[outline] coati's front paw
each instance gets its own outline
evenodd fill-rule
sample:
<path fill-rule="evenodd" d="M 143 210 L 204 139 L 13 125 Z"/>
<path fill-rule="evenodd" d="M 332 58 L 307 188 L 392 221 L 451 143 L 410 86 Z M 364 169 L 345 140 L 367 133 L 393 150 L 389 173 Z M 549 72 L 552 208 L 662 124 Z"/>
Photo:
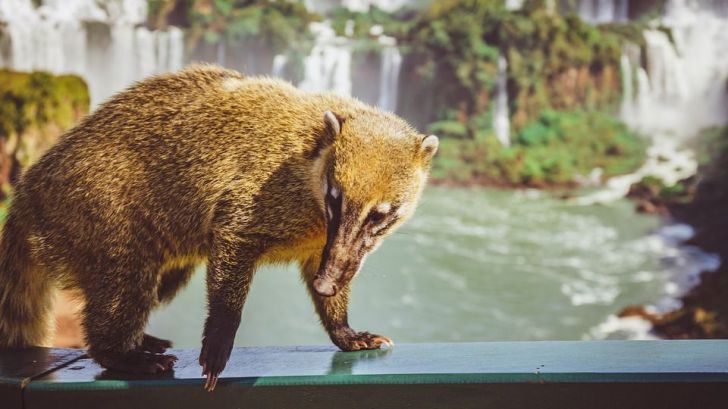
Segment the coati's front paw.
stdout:
<path fill-rule="evenodd" d="M 231 354 L 234 340 L 234 336 L 217 333 L 213 331 L 213 333 L 204 337 L 199 362 L 202 367 L 202 375 L 206 376 L 205 390 L 209 392 L 215 389 L 219 375 L 224 369 Z"/>
<path fill-rule="evenodd" d="M 171 341 L 166 340 L 162 339 L 146 334 L 144 334 L 141 344 L 138 349 L 142 351 L 158 354 L 164 353 L 167 349 L 172 347 Z"/>
<path fill-rule="evenodd" d="M 379 349 L 384 345 L 393 346 L 394 342 L 388 337 L 367 332 L 357 332 L 350 328 L 345 328 L 341 330 L 335 331 L 332 335 L 332 341 L 343 351 L 349 351 L 366 350 Z"/>
<path fill-rule="evenodd" d="M 93 358 L 102 366 L 108 369 L 124 372 L 133 373 L 142 373 L 151 374 L 162 373 L 172 371 L 174 364 L 177 360 L 177 357 L 173 355 L 161 355 L 136 350 L 125 353 L 105 352 L 92 353 Z"/>

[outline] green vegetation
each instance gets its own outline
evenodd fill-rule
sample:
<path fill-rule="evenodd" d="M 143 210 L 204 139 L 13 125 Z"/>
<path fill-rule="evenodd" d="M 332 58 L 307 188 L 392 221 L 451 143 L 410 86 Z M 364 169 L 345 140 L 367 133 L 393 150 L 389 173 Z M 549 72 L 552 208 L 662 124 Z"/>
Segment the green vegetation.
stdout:
<path fill-rule="evenodd" d="M 498 57 L 505 56 L 508 61 L 508 90 L 513 125 L 516 131 L 537 118 L 543 110 L 569 110 L 576 109 L 614 111 L 620 101 L 621 89 L 619 63 L 625 41 L 641 44 L 641 28 L 625 26 L 591 26 L 572 14 L 562 15 L 549 12 L 543 1 L 526 1 L 523 10 L 515 12 L 508 11 L 501 0 L 447 0 L 434 3 L 399 41 L 409 48 L 417 61 L 411 68 L 417 78 L 412 81 L 423 89 L 415 89 L 403 108 L 407 112 L 415 111 L 425 95 L 437 101 L 430 111 L 421 113 L 420 121 L 425 123 L 455 117 L 468 126 L 471 137 L 478 131 L 467 122 L 470 117 L 485 115 L 492 110 Z"/>
<path fill-rule="evenodd" d="M 193 44 L 200 38 L 209 43 L 217 43 L 223 40 L 230 45 L 241 45 L 253 41 L 260 42 L 274 52 L 278 53 L 286 51 L 299 45 L 309 35 L 308 24 L 319 19 L 316 15 L 309 13 L 303 3 L 286 1 L 252 0 L 226 0 L 204 1 L 199 0 L 191 2 L 190 15 L 191 28 L 190 33 L 190 40 Z"/>
<path fill-rule="evenodd" d="M 401 10 L 392 14 L 382 10 L 376 6 L 372 6 L 368 12 L 355 12 L 343 7 L 338 7 L 331 12 L 329 16 L 332 22 L 332 27 L 339 36 L 344 36 L 356 39 L 364 39 L 370 36 L 371 29 L 375 26 L 381 26 L 383 32 L 388 35 L 400 37 L 404 35 L 411 27 L 414 23 L 413 17 L 417 17 L 417 12 L 413 10 Z M 350 26 L 350 32 L 347 32 L 347 25 Z"/>
<path fill-rule="evenodd" d="M 643 47 L 642 22 L 622 25 L 591 26 L 572 13 L 559 14 L 550 12 L 545 1 L 528 0 L 518 12 L 507 11 L 503 2 L 496 0 L 446 0 L 433 3 L 399 39 L 408 54 L 404 69 L 409 75 L 403 88 L 408 91 L 400 103 L 402 115 L 444 137 L 443 148 L 437 160 L 434 179 L 441 179 L 512 185 L 568 184 L 578 175 L 588 174 L 594 167 L 603 167 L 606 177 L 636 169 L 643 159 L 645 144 L 607 113 L 617 111 L 621 97 L 620 60 L 625 43 Z M 514 143 L 511 148 L 502 148 L 491 134 L 499 56 L 504 56 L 508 62 L 507 83 Z"/>
<path fill-rule="evenodd" d="M 89 101 L 88 90 L 83 80 L 75 76 L 53 76 L 44 72 L 22 73 L 0 70 L 0 187 L 7 192 L 8 184 L 17 174 L 19 170 L 36 160 L 57 138 L 65 130 L 71 127 L 84 115 L 88 112 Z M 0 194 L 1 199 L 5 194 Z"/>
<path fill-rule="evenodd" d="M 552 11 L 547 0 L 525 0 L 522 9 L 515 12 L 507 9 L 503 0 L 442 0 L 419 10 L 400 10 L 391 14 L 373 6 L 367 13 L 353 12 L 342 7 L 334 8 L 328 16 L 336 33 L 354 40 L 354 60 L 375 65 L 381 48 L 371 33 L 373 26 L 380 26 L 385 34 L 395 37 L 404 56 L 398 113 L 420 127 L 443 137 L 443 148 L 435 163 L 434 179 L 466 180 L 509 185 L 529 184 L 534 185 L 571 183 L 575 176 L 589 173 L 593 167 L 602 167 L 607 176 L 622 173 L 635 168 L 642 161 L 643 143 L 607 114 L 616 112 L 621 99 L 620 59 L 626 44 L 644 47 L 642 32 L 649 14 L 663 6 L 663 0 L 651 0 L 638 7 L 629 6 L 631 17 L 646 16 L 635 23 L 594 26 L 582 21 L 574 12 L 577 3 L 571 0 L 556 1 L 557 12 Z M 274 55 L 284 53 L 288 58 L 285 77 L 295 81 L 302 78 L 303 60 L 311 44 L 310 23 L 322 17 L 309 12 L 301 1 L 245 0 L 158 0 L 150 2 L 150 22 L 159 27 L 170 21 L 186 26 L 190 48 L 199 52 L 205 45 L 218 47 L 214 54 L 209 49 L 202 59 L 241 61 L 248 73 L 269 73 Z M 499 57 L 505 57 L 508 63 L 506 74 L 513 147 L 502 148 L 491 133 Z M 362 69 L 353 74 L 377 80 Z"/>
<path fill-rule="evenodd" d="M 309 12 L 302 1 L 246 0 L 154 0 L 149 2 L 149 22 L 152 27 L 162 28 L 171 23 L 185 27 L 188 52 L 198 59 L 209 60 L 216 60 L 221 63 L 228 61 L 236 61 L 252 73 L 269 73 L 275 54 L 285 54 L 288 58 L 289 78 L 296 80 L 301 78 L 303 56 L 308 53 L 312 44 L 312 35 L 309 29 L 310 23 L 322 19 L 319 15 Z"/>
<path fill-rule="evenodd" d="M 538 187 L 571 184 L 578 175 L 587 175 L 595 168 L 602 168 L 606 177 L 633 171 L 642 163 L 646 143 L 627 129 L 625 125 L 608 115 L 592 112 L 578 111 L 564 112 L 547 110 L 542 112 L 538 119 L 530 123 L 517 133 L 511 147 L 503 147 L 491 131 L 481 132 L 475 139 L 463 139 L 462 129 L 455 129 L 458 133 L 454 135 L 444 134 L 437 160 L 434 164 L 432 175 L 435 180 L 463 183 L 473 182 L 512 186 L 526 185 Z"/>

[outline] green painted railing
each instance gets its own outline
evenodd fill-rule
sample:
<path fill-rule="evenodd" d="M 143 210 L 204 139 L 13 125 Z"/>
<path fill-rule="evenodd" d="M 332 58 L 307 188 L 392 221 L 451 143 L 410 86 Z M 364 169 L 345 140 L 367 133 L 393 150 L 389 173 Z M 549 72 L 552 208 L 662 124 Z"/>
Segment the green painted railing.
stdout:
<path fill-rule="evenodd" d="M 728 408 L 728 341 L 716 340 L 690 341 L 614 341 L 506 342 L 441 344 L 403 344 L 388 350 L 344 353 L 329 346 L 236 348 L 215 392 L 205 392 L 196 350 L 173 350 L 179 358 L 173 373 L 162 376 L 136 376 L 106 371 L 84 355 L 83 351 L 67 349 L 0 350 L 0 408 L 184 408 L 471 408 Z"/>

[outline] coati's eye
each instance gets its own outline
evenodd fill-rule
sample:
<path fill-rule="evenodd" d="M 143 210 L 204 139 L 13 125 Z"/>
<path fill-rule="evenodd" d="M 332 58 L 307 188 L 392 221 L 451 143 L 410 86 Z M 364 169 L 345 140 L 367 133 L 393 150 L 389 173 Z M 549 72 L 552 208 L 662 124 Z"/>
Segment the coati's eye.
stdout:
<path fill-rule="evenodd" d="M 372 225 L 377 225 L 383 221 L 387 215 L 387 214 L 381 212 L 376 209 L 375 209 L 371 211 L 367 217 L 367 223 L 374 224 Z"/>

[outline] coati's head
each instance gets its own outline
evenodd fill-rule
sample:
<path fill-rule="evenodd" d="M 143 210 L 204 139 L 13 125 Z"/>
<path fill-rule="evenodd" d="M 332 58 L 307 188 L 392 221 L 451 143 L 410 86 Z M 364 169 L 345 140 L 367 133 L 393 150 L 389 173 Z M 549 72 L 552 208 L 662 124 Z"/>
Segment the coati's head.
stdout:
<path fill-rule="evenodd" d="M 404 121 L 392 114 L 367 112 L 344 118 L 329 111 L 324 114 L 324 124 L 332 142 L 327 149 L 322 182 L 323 205 L 327 229 L 327 239 L 314 285 L 315 291 L 320 295 L 333 296 L 357 274 L 366 255 L 377 247 L 381 240 L 407 219 L 414 211 L 421 192 L 426 182 L 431 160 L 438 147 L 438 139 L 435 135 L 426 136 L 418 133 Z"/>

